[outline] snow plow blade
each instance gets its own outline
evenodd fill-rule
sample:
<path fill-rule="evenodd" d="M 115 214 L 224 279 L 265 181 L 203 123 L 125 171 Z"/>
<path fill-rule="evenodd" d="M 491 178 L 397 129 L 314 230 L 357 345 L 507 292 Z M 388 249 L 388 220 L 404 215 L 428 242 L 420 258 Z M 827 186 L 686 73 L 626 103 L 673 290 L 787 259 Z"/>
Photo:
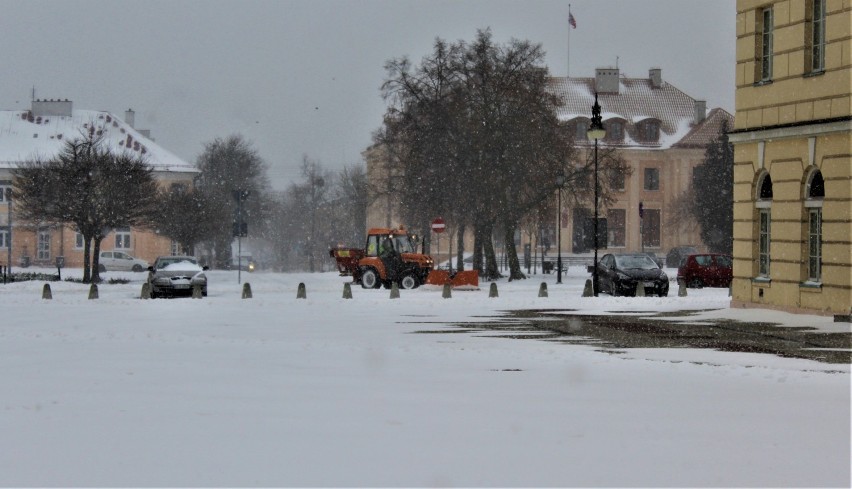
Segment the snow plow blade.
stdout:
<path fill-rule="evenodd" d="M 446 284 L 450 284 L 453 289 L 458 290 L 479 290 L 479 281 L 478 272 L 474 270 L 464 271 L 457 272 L 451 275 L 447 270 L 431 270 L 426 279 L 424 285 L 430 285 L 442 288 Z"/>

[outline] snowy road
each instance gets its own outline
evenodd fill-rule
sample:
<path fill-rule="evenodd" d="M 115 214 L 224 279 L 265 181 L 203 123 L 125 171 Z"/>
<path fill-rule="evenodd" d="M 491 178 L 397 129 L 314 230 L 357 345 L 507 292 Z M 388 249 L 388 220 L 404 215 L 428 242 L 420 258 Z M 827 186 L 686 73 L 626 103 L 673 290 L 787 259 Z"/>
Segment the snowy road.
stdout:
<path fill-rule="evenodd" d="M 514 340 L 512 331 L 461 330 L 451 323 L 480 322 L 505 310 L 559 308 L 600 315 L 611 311 L 658 312 L 708 309 L 694 317 L 772 321 L 792 327 L 808 326 L 820 331 L 849 332 L 849 323 L 832 323 L 831 318 L 727 309 L 727 290 L 702 289 L 684 298 L 581 298 L 584 273 L 570 268 L 565 284 L 555 285 L 553 275 L 500 285 L 500 298 L 489 300 L 487 290 L 455 294 L 443 300 L 439 292 L 417 289 L 390 301 L 387 291 L 353 288 L 353 300 L 341 299 L 343 279 L 333 274 L 243 274 L 252 284 L 254 299 L 241 301 L 235 272 L 212 272 L 208 299 L 138 300 L 143 274 L 116 274 L 133 280 L 127 285 L 101 285 L 99 300 L 88 301 L 86 286 L 65 282 L 52 284 L 54 300 L 41 300 L 41 282 L 0 285 L 3 320 L 0 336 L 0 486 L 850 486 L 850 366 L 760 354 L 685 348 L 640 348 L 604 353 L 595 346 L 542 339 Z M 550 298 L 537 298 L 538 284 L 549 280 Z M 296 300 L 298 282 L 307 284 L 307 300 Z"/>

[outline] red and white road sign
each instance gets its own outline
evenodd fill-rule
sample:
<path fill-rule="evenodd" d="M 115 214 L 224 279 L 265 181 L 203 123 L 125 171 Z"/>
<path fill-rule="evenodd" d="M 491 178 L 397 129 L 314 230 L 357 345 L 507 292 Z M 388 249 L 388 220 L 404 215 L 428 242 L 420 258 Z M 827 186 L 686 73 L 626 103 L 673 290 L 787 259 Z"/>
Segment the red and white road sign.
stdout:
<path fill-rule="evenodd" d="M 432 231 L 436 233 L 441 233 L 445 231 L 446 226 L 445 222 L 442 218 L 438 217 L 432 221 L 431 226 Z"/>

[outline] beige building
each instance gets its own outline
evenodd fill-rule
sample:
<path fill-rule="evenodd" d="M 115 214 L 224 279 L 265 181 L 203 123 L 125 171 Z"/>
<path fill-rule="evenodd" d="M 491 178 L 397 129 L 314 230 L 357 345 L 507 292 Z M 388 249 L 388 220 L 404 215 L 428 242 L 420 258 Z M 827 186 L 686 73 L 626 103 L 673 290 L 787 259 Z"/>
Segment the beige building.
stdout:
<path fill-rule="evenodd" d="M 627 78 L 616 68 L 597 69 L 595 78 L 551 78 L 549 89 L 565 101 L 556 114 L 581 147 L 590 150 L 592 144 L 586 138 L 596 91 L 602 108 L 602 118 L 607 134 L 599 143 L 600 148 L 615 148 L 630 168 L 630 174 L 617 183 L 613 204 L 599 209 L 599 217 L 607 219 L 607 240 L 599 247 L 613 251 L 648 251 L 663 257 L 673 246 L 694 245 L 701 248 L 700 229 L 694 221 L 679 225 L 668 224 L 676 198 L 690 190 L 694 168 L 703 163 L 706 147 L 719 133 L 724 122 L 732 127 L 734 116 L 719 108 L 707 111 L 706 102 L 692 98 L 664 80 L 660 69 L 650 69 L 647 78 Z M 556 245 L 558 235 L 562 254 L 590 252 L 591 231 L 588 225 L 594 213 L 590 205 L 572 208 L 565 197 L 561 216 L 562 232 L 557 233 L 558 216 L 554 216 L 553 226 L 543 231 L 543 238 Z M 385 188 L 398 177 L 387 167 L 387 149 L 375 144 L 363 152 L 371 188 Z M 399 225 L 399 204 L 393 196 L 372 194 L 367 216 L 367 227 L 386 227 Z M 522 236 L 519 244 L 530 243 L 536 247 L 535 237 Z M 641 221 L 639 214 L 640 202 L 644 210 Z M 556 254 L 556 248 L 552 246 L 548 254 Z M 447 222 L 451 232 L 454 224 Z"/>
<path fill-rule="evenodd" d="M 131 151 L 145 158 L 154 170 L 154 176 L 162 186 L 179 185 L 191 185 L 199 170 L 158 145 L 149 136 L 147 131 L 134 129 L 135 115 L 132 110 L 127 111 L 123 120 L 108 112 L 73 109 L 73 102 L 66 100 L 34 100 L 30 110 L 12 110 L 0 111 L 0 265 L 7 266 L 11 251 L 11 267 L 32 266 L 54 267 L 60 257 L 67 267 L 83 267 L 83 237 L 70 226 L 44 223 L 26 223 L 15 220 L 15 204 L 7 199 L 6 189 L 12 189 L 12 172 L 20 163 L 36 157 L 49 158 L 57 154 L 67 139 L 79 137 L 92 131 L 103 137 L 106 144 L 115 151 Z M 129 228 L 113 229 L 101 244 L 101 251 L 117 250 L 150 262 L 160 255 L 170 254 L 176 251 L 176 244 L 155 232 Z"/>
<path fill-rule="evenodd" d="M 734 192 L 734 259 L 733 306 L 774 308 L 797 312 L 848 315 L 852 306 L 852 131 L 852 4 L 847 0 L 737 0 L 736 101 L 735 125 L 730 137 L 735 149 Z"/>

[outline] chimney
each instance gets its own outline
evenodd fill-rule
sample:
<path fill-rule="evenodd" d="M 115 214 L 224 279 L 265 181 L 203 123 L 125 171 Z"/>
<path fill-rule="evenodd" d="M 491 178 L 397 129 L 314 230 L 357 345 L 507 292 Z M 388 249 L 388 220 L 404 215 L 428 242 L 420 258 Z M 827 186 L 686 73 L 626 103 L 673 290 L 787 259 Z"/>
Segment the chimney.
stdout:
<path fill-rule="evenodd" d="M 32 100 L 32 113 L 34 117 L 46 116 L 71 117 L 73 103 L 67 99 L 63 100 L 45 100 Z"/>
<path fill-rule="evenodd" d="M 653 89 L 658 89 L 662 87 L 662 83 L 661 70 L 660 68 L 651 68 L 649 71 L 649 77 L 652 90 Z"/>
<path fill-rule="evenodd" d="M 696 125 L 702 123 L 706 118 L 706 101 L 702 101 L 696 100 L 694 104 L 694 122 Z"/>
<path fill-rule="evenodd" d="M 125 122 L 132 128 L 134 128 L 135 122 L 135 113 L 132 109 L 128 109 L 125 113 Z"/>
<path fill-rule="evenodd" d="M 619 94 L 619 68 L 596 68 L 595 87 L 595 91 L 598 93 L 612 93 Z"/>

